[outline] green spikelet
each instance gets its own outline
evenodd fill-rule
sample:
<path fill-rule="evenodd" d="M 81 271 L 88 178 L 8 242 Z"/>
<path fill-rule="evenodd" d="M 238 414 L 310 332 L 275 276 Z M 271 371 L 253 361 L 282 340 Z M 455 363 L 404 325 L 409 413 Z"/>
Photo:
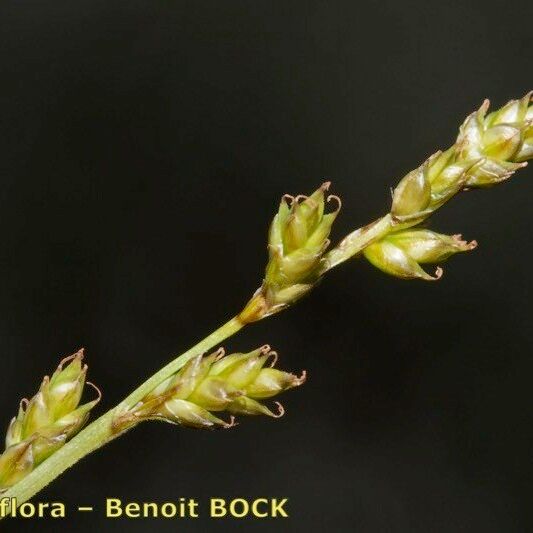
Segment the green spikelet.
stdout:
<path fill-rule="evenodd" d="M 305 380 L 305 371 L 301 377 L 272 368 L 278 356 L 267 345 L 248 353 L 225 355 L 223 349 L 204 357 L 200 355 L 192 359 L 177 373 L 164 381 L 140 402 L 131 408 L 120 412 L 116 415 L 113 426 L 117 433 L 130 428 L 143 420 L 156 419 L 195 428 L 227 428 L 235 425 L 233 416 L 227 422 L 212 413 L 219 412 L 226 412 L 232 415 L 263 415 L 279 418 L 284 412 L 283 407 L 277 402 L 278 414 L 258 401 L 272 397 L 284 391 L 301 385 Z M 264 367 L 270 359 L 271 367 Z"/>
<path fill-rule="evenodd" d="M 270 228 L 268 245 L 269 257 L 263 284 L 238 317 L 245 323 L 258 320 L 281 310 L 308 293 L 321 277 L 323 255 L 330 242 L 328 238 L 333 223 L 340 209 L 341 203 L 338 197 L 331 195 L 326 198 L 325 193 L 331 184 L 327 181 L 309 197 L 284 195 Z M 325 204 L 334 199 L 337 203 L 336 211 L 325 213 Z"/>
<path fill-rule="evenodd" d="M 366 247 L 363 252 L 367 260 L 385 273 L 404 279 L 420 279 L 429 281 L 441 279 L 442 269 L 438 268 L 433 276 L 429 275 L 420 265 L 438 263 L 457 253 L 469 251 L 477 246 L 477 241 L 467 242 L 462 240 L 461 235 L 449 236 L 422 229 L 418 230 L 403 230 L 392 234 Z"/>
<path fill-rule="evenodd" d="M 91 410 L 98 402 L 100 398 L 99 390 L 97 399 L 83 405 L 79 405 L 86 382 L 87 365 L 83 365 L 83 349 L 63 360 L 51 377 L 45 376 L 37 393 L 29 400 L 25 399 L 21 401 L 18 413 L 11 421 L 5 438 L 6 448 L 0 458 L 0 491 L 6 490 L 28 474 L 37 466 L 61 447 L 82 428 L 88 417 Z"/>
<path fill-rule="evenodd" d="M 531 93 L 527 93 L 522 99 L 510 101 L 500 109 L 486 116 L 490 101 L 485 100 L 479 110 L 469 115 L 461 127 L 455 145 L 445 151 L 433 155 L 417 169 L 402 179 L 394 191 L 391 214 L 401 221 L 408 220 L 424 219 L 462 189 L 488 187 L 495 185 L 511 177 L 514 172 L 527 165 L 525 161 L 533 156 L 533 106 L 530 105 Z"/>
<path fill-rule="evenodd" d="M 533 158 L 533 106 L 531 102 L 531 92 L 519 100 L 512 100 L 501 108 L 487 115 L 489 103 L 486 99 L 481 107 L 467 118 L 461 127 L 455 145 L 443 152 L 438 152 L 429 158 L 418 168 L 407 174 L 394 189 L 390 213 L 377 221 L 349 235 L 326 256 L 327 270 L 362 251 L 368 260 L 384 272 L 403 279 L 435 280 L 439 278 L 443 271 L 439 268 L 434 276 L 428 275 L 419 264 L 441 262 L 454 253 L 471 250 L 476 246 L 466 243 L 459 238 L 440 235 L 422 229 L 405 231 L 422 223 L 444 204 L 460 191 L 476 188 L 485 188 L 493 186 L 511 177 L 515 171 L 527 165 L 526 160 Z"/>

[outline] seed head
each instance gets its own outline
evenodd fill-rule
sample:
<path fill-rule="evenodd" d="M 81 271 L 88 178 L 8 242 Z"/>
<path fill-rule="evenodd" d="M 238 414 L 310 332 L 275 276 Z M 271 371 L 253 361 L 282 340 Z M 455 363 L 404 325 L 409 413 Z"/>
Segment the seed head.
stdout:
<path fill-rule="evenodd" d="M 489 101 L 485 100 L 481 107 L 469 116 L 461 127 L 459 136 L 456 144 L 458 157 L 464 160 L 479 159 L 478 164 L 470 171 L 465 186 L 470 187 L 489 187 L 507 179 L 517 170 L 525 166 L 525 161 L 533 156 L 532 133 L 533 112 L 530 104 L 531 92 L 519 100 L 511 101 L 500 109 L 485 117 L 489 106 Z"/>
<path fill-rule="evenodd" d="M 471 250 L 475 243 L 466 243 L 459 238 L 446 236 L 423 230 L 419 227 L 440 207 L 458 193 L 473 188 L 484 188 L 493 186 L 509 178 L 517 170 L 527 165 L 526 160 L 533 157 L 533 107 L 530 92 L 521 99 L 511 101 L 498 110 L 488 114 L 489 101 L 485 101 L 478 110 L 468 116 L 461 127 L 455 144 L 447 150 L 435 153 L 416 169 L 410 172 L 402 179 L 394 190 L 390 213 L 372 223 L 349 234 L 325 256 L 326 269 L 330 269 L 344 261 L 362 252 L 369 261 L 383 271 L 401 278 L 431 280 L 438 279 L 443 272 L 439 269 L 433 276 L 421 269 L 420 264 L 440 262 L 456 252 Z M 408 233 L 404 230 L 417 227 Z"/>
<path fill-rule="evenodd" d="M 323 255 L 330 242 L 328 238 L 333 224 L 341 205 L 339 198 L 331 195 L 326 198 L 325 194 L 331 183 L 326 182 L 308 197 L 302 195 L 295 197 L 284 195 L 270 228 L 268 241 L 269 259 L 263 284 L 239 316 L 243 322 L 252 322 L 279 311 L 293 303 L 311 290 L 321 277 L 322 270 Z M 336 201 L 336 207 L 333 212 L 325 213 L 326 203 Z"/>
<path fill-rule="evenodd" d="M 277 414 L 268 407 L 257 400 L 270 398 L 284 391 L 301 385 L 305 380 L 305 371 L 301 377 L 269 367 L 265 367 L 268 361 L 272 361 L 271 366 L 275 364 L 277 356 L 267 345 L 248 353 L 237 353 L 225 356 L 223 349 L 205 357 L 200 355 L 192 359 L 178 372 L 159 385 L 138 404 L 117 414 L 113 426 L 117 432 L 124 431 L 144 420 L 154 419 L 196 428 L 226 428 L 234 425 L 233 417 L 226 421 L 214 415 L 214 412 L 226 412 L 237 415 L 263 415 L 277 417 L 284 413 L 279 403 Z"/>
<path fill-rule="evenodd" d="M 64 359 L 50 378 L 45 376 L 37 393 L 29 400 L 24 399 L 20 403 L 18 414 L 11 421 L 6 434 L 6 449 L 0 457 L 0 491 L 14 484 L 61 447 L 65 442 L 76 434 L 85 423 L 91 410 L 100 401 L 100 392 L 96 399 L 83 405 L 79 405 L 86 381 L 87 365 L 82 364 L 83 349 L 73 355 Z"/>
<path fill-rule="evenodd" d="M 474 249 L 477 245 L 476 241 L 468 242 L 462 240 L 460 235 L 450 236 L 436 233 L 429 230 L 405 230 L 394 233 L 366 247 L 363 253 L 368 260 L 375 266 L 386 273 L 402 279 L 420 279 L 428 281 L 438 280 L 442 275 L 442 270 L 439 266 L 433 276 L 427 273 L 420 265 L 440 263 L 452 255 Z"/>

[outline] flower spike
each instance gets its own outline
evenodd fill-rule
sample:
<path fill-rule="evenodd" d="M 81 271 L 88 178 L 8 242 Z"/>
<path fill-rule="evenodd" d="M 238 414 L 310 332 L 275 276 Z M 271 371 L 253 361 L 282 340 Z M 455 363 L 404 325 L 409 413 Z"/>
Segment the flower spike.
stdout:
<path fill-rule="evenodd" d="M 270 227 L 268 244 L 269 258 L 263 283 L 239 316 L 240 320 L 245 323 L 256 321 L 284 309 L 309 292 L 319 280 L 323 271 L 322 265 L 324 253 L 330 242 L 328 238 L 334 221 L 341 207 L 341 199 L 334 195 L 324 196 L 330 186 L 330 182 L 325 182 L 310 196 L 299 195 L 295 197 L 286 194 L 282 198 L 278 211 Z M 327 203 L 335 202 L 338 206 L 331 212 L 325 213 Z"/>
<path fill-rule="evenodd" d="M 435 153 L 416 169 L 410 172 L 401 180 L 392 193 L 393 198 L 390 213 L 365 227 L 351 233 L 324 257 L 323 267 L 327 270 L 362 252 L 367 260 L 384 272 L 403 279 L 419 279 L 431 281 L 439 278 L 442 271 L 438 270 L 433 277 L 421 268 L 420 264 L 441 262 L 453 254 L 475 249 L 477 242 L 466 243 L 456 236 L 441 235 L 422 228 L 422 224 L 438 209 L 459 192 L 471 189 L 492 187 L 511 177 L 515 171 L 527 165 L 526 160 L 533 158 L 533 107 L 531 100 L 533 92 L 529 92 L 519 100 L 512 100 L 498 110 L 488 114 L 489 101 L 485 100 L 478 110 L 470 114 L 460 128 L 456 143 L 447 150 Z"/>
<path fill-rule="evenodd" d="M 233 416 L 228 423 L 212 412 L 227 412 L 233 415 L 263 415 L 278 418 L 284 414 L 284 408 L 277 402 L 278 413 L 258 401 L 270 398 L 282 392 L 302 385 L 307 377 L 305 371 L 299 376 L 273 368 L 278 356 L 266 345 L 249 353 L 238 353 L 222 356 L 220 350 L 208 356 L 200 355 L 192 359 L 175 374 L 166 380 L 134 406 L 118 413 L 113 423 L 114 430 L 118 433 L 127 430 L 143 420 L 155 419 L 190 427 L 211 429 L 232 427 L 235 423 Z M 272 366 L 266 366 L 270 359 Z"/>
<path fill-rule="evenodd" d="M 11 421 L 6 434 L 6 449 L 0 457 L 0 492 L 10 487 L 28 474 L 38 465 L 60 448 L 82 428 L 94 406 L 100 401 L 101 394 L 97 387 L 85 380 L 88 367 L 83 362 L 84 353 L 83 349 L 70 356 L 63 359 L 51 377 L 45 376 L 38 391 L 30 400 L 22 399 L 18 413 Z M 97 399 L 79 406 L 86 383 L 96 389 Z"/>

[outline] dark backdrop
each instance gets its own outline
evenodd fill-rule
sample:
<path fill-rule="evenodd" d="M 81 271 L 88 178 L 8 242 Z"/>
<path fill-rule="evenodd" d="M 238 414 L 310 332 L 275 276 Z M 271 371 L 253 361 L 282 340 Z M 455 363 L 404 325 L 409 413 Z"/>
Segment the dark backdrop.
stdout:
<path fill-rule="evenodd" d="M 139 381 L 236 312 L 259 283 L 265 261 L 265 232 L 281 193 L 310 191 L 325 178 L 331 179 L 345 206 L 334 233 L 335 239 L 387 211 L 390 186 L 432 152 L 453 142 L 459 123 L 487 96 L 499 105 L 531 88 L 531 6 L 525 2 L 401 2 L 39 1 L 3 0 L 0 9 L 1 68 L 0 327 L 2 424 L 6 426 L 21 396 L 33 393 L 43 373 L 51 371 L 60 357 L 86 346 L 91 378 L 105 391 L 100 412 L 116 403 Z M 283 397 L 288 413 L 282 420 L 245 419 L 236 430 L 212 433 L 148 424 L 82 461 L 39 495 L 38 500 L 102 506 L 104 496 L 157 501 L 188 497 L 289 497 L 291 518 L 283 522 L 209 521 L 111 522 L 97 513 L 71 516 L 67 522 L 2 522 L 1 530 L 54 532 L 75 526 L 78 531 L 238 531 L 522 532 L 532 528 L 531 395 L 531 206 L 533 173 L 525 169 L 509 183 L 490 191 L 462 195 L 435 217 L 434 228 L 480 240 L 477 252 L 452 259 L 441 282 L 434 284 L 396 281 L 358 260 L 333 272 L 307 299 L 288 312 L 254 326 L 224 344 L 233 351 L 270 343 L 281 353 L 284 367 L 310 372 L 306 386 Z"/>

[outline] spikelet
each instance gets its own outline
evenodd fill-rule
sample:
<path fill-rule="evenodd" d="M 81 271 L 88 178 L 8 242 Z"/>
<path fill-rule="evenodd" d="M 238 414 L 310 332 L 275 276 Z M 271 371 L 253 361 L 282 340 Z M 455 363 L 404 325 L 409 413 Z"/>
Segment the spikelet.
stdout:
<path fill-rule="evenodd" d="M 0 458 L 0 491 L 6 490 L 28 474 L 38 465 L 60 448 L 83 427 L 91 410 L 100 400 L 100 392 L 93 386 L 98 391 L 98 398 L 83 405 L 79 405 L 86 382 L 87 365 L 83 365 L 83 349 L 71 356 L 63 359 L 51 377 L 45 376 L 37 393 L 29 400 L 25 399 L 21 401 L 18 413 L 11 421 L 5 438 L 6 448 Z"/>
<path fill-rule="evenodd" d="M 415 220 L 427 217 L 458 192 L 462 189 L 488 187 L 495 185 L 511 177 L 514 172 L 527 165 L 525 161 L 533 156 L 533 108 L 530 104 L 532 93 L 528 93 L 522 99 L 510 101 L 500 109 L 486 116 L 490 102 L 486 99 L 477 111 L 469 115 L 461 127 L 455 145 L 444 152 L 435 153 L 417 169 L 406 175 L 400 182 L 394 191 L 391 211 L 392 215 L 401 221 Z"/>
<path fill-rule="evenodd" d="M 472 250 L 476 244 L 467 243 L 456 237 L 429 235 L 425 230 L 405 232 L 405 230 L 421 224 L 445 203 L 462 190 L 491 187 L 511 177 L 515 171 L 527 165 L 526 160 L 533 158 L 533 106 L 531 102 L 531 92 L 519 100 L 512 100 L 501 108 L 487 115 L 489 101 L 485 100 L 481 107 L 467 118 L 461 127 L 455 144 L 446 151 L 434 154 L 416 169 L 408 173 L 394 189 L 390 213 L 381 219 L 349 235 L 325 257 L 329 269 L 362 251 L 368 260 L 383 271 L 400 278 L 430 280 L 439 279 L 443 269 L 438 269 L 434 276 L 429 275 L 419 265 L 423 263 L 438 263 L 457 252 Z"/>
<path fill-rule="evenodd" d="M 385 273 L 404 279 L 420 279 L 428 281 L 439 280 L 442 274 L 442 270 L 439 266 L 433 276 L 427 273 L 420 265 L 425 264 L 434 264 L 442 262 L 452 255 L 472 250 L 478 245 L 476 241 L 467 242 L 463 240 L 461 235 L 450 236 L 436 233 L 432 231 L 423 229 L 403 230 L 392 234 L 366 247 L 363 252 L 367 260 Z"/>
<path fill-rule="evenodd" d="M 191 360 L 178 372 L 164 381 L 141 401 L 132 407 L 118 412 L 113 423 L 114 432 L 122 432 L 145 420 L 154 419 L 195 428 L 227 428 L 234 425 L 234 416 L 227 422 L 212 413 L 226 412 L 232 415 L 264 415 L 274 417 L 282 416 L 284 412 L 283 407 L 277 401 L 278 413 L 273 412 L 269 407 L 258 401 L 270 398 L 284 391 L 298 386 L 304 383 L 306 376 L 305 371 L 300 377 L 274 368 L 277 357 L 276 353 L 270 350 L 270 346 L 264 346 L 249 353 L 237 353 L 225 356 L 222 349 L 208 356 L 199 355 Z M 264 367 L 270 359 L 271 367 Z"/>
<path fill-rule="evenodd" d="M 334 221 L 341 207 L 340 199 L 335 195 L 324 196 L 330 185 L 327 181 L 309 197 L 302 195 L 295 197 L 283 195 L 278 211 L 271 224 L 268 243 L 269 257 L 263 284 L 238 317 L 245 323 L 256 321 L 284 309 L 309 292 L 319 280 L 323 271 L 322 265 L 324 253 L 330 242 L 328 238 Z M 338 204 L 333 212 L 325 213 L 326 203 L 333 200 Z"/>

